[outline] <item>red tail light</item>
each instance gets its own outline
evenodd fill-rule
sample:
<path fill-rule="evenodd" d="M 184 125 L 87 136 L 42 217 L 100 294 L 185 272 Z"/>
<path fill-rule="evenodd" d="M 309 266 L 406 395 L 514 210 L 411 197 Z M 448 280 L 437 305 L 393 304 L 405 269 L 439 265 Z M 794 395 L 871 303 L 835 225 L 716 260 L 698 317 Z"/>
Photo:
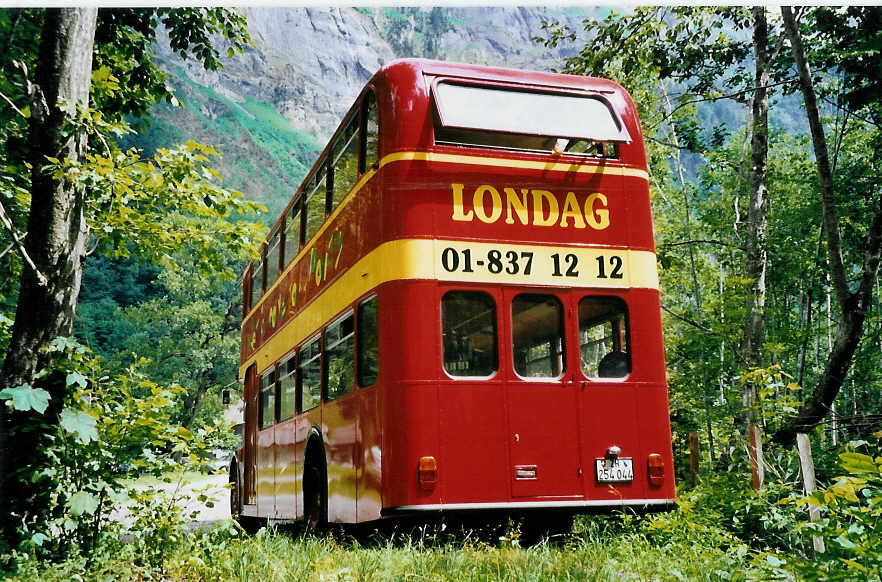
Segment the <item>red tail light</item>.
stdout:
<path fill-rule="evenodd" d="M 433 489 L 437 482 L 437 462 L 433 456 L 424 456 L 419 459 L 418 472 L 419 483 L 422 489 L 427 490 Z"/>
<path fill-rule="evenodd" d="M 648 456 L 648 475 L 650 484 L 654 486 L 661 486 L 664 480 L 664 473 L 665 471 L 664 462 L 660 454 L 653 453 Z"/>

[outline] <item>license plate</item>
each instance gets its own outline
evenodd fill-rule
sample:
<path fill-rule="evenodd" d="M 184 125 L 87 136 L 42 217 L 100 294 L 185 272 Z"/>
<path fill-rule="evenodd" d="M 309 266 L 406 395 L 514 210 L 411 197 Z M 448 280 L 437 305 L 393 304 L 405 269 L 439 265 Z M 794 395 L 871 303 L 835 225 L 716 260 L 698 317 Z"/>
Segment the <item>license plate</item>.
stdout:
<path fill-rule="evenodd" d="M 629 458 L 623 458 L 617 459 L 614 463 L 610 463 L 605 459 L 600 458 L 595 460 L 596 468 L 596 476 L 598 482 L 632 482 L 634 477 L 633 468 L 633 460 Z"/>

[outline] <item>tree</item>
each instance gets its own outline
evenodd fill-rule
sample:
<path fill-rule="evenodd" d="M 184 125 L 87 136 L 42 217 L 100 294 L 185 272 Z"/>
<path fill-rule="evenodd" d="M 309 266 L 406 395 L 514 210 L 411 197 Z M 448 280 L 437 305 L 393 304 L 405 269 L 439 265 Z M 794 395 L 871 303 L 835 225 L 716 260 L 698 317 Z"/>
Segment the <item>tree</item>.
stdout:
<path fill-rule="evenodd" d="M 11 341 L 0 376 L 0 389 L 30 386 L 37 372 L 48 365 L 44 348 L 54 337 L 71 335 L 85 249 L 87 230 L 85 220 L 85 189 L 76 183 L 45 173 L 45 157 L 64 158 L 77 163 L 85 154 L 87 137 L 82 129 L 71 129 L 70 124 L 77 112 L 87 108 L 91 76 L 91 66 L 97 8 L 48 10 L 46 15 L 35 74 L 36 84 L 30 87 L 31 118 L 30 129 L 31 201 L 27 235 L 22 250 L 27 262 L 22 271 L 16 315 Z M 6 504 L 21 502 L 27 512 L 40 506 L 28 504 L 21 494 L 26 485 L 16 477 L 38 448 L 40 437 L 39 431 L 26 432 L 15 428 L 38 423 L 33 412 L 8 413 L 5 406 L 0 408 L 0 494 Z M 55 413 L 59 412 L 64 390 L 55 380 L 48 389 Z M 4 519 L 3 534 L 12 539 L 15 525 Z"/>
<path fill-rule="evenodd" d="M 848 281 L 847 269 L 844 263 L 833 171 L 814 81 L 793 10 L 786 6 L 781 9 L 786 32 L 789 40 L 810 129 L 823 213 L 823 230 L 826 242 L 828 271 L 840 310 L 841 319 L 837 328 L 835 342 L 827 359 L 824 371 L 810 397 L 805 400 L 798 414 L 776 432 L 773 439 L 790 445 L 798 432 L 808 432 L 824 419 L 839 391 L 852 363 L 853 357 L 863 335 L 863 327 L 877 280 L 882 242 L 882 189 L 877 199 L 863 247 L 864 252 L 857 289 L 851 291 Z M 871 73 L 860 64 L 864 57 L 860 49 L 865 46 L 877 54 L 882 35 L 878 10 L 871 10 L 857 14 L 840 14 L 837 20 L 832 13 L 822 13 L 823 17 L 838 21 L 838 27 L 831 26 L 830 31 L 841 27 L 859 36 L 860 42 L 846 47 L 852 54 L 843 55 L 841 67 L 852 90 L 849 101 L 878 108 L 882 99 L 868 97 L 866 79 L 879 75 Z M 848 26 L 849 18 L 854 23 Z"/>
<path fill-rule="evenodd" d="M 176 253 L 177 268 L 163 267 L 156 280 L 163 292 L 154 298 L 114 311 L 114 325 L 102 348 L 111 370 L 123 370 L 141 360 L 148 360 L 139 368 L 154 381 L 162 385 L 179 384 L 184 390 L 176 406 L 172 420 L 189 429 L 200 426 L 207 418 L 201 411 L 207 399 L 211 404 L 210 411 L 219 412 L 221 388 L 235 381 L 239 352 L 239 321 L 241 289 L 237 281 L 223 280 L 200 273 L 195 262 L 187 257 L 188 248 Z M 231 265 L 244 265 L 249 257 L 244 251 L 239 257 L 228 257 Z"/>
<path fill-rule="evenodd" d="M 215 150 L 191 143 L 176 149 L 158 150 L 151 160 L 141 160 L 137 151 L 120 152 L 110 137 L 130 131 L 121 119 L 126 114 L 143 114 L 156 99 L 171 98 L 161 73 L 150 63 L 151 45 L 160 19 L 169 30 L 172 47 L 186 57 L 191 49 L 206 68 L 218 68 L 218 54 L 209 41 L 211 34 L 221 32 L 230 42 L 230 52 L 241 48 L 248 40 L 241 17 L 225 9 L 164 9 L 104 11 L 100 19 L 97 9 L 53 9 L 19 12 L 9 26 L 24 18 L 40 30 L 39 49 L 29 53 L 27 39 L 12 39 L 23 60 L 19 65 L 30 106 L 15 107 L 13 99 L 4 93 L 19 118 L 29 118 L 28 141 L 23 144 L 14 130 L 4 130 L 3 154 L 7 162 L 26 161 L 27 165 L 7 164 L 13 175 L 4 175 L 0 184 L 15 184 L 15 191 L 30 193 L 26 237 L 18 247 L 24 262 L 19 283 L 16 316 L 0 379 L 0 396 L 46 394 L 49 409 L 44 415 L 29 408 L 0 406 L 0 497 L 17 516 L 39 516 L 47 492 L 40 489 L 41 468 L 49 461 L 41 455 L 41 441 L 51 435 L 70 391 L 70 383 L 53 372 L 53 352 L 47 349 L 55 338 L 71 335 L 89 233 L 105 251 L 124 256 L 134 253 L 172 265 L 170 251 L 195 240 L 197 255 L 206 270 L 222 262 L 214 236 L 227 236 L 234 250 L 253 246 L 254 226 L 227 221 L 232 213 L 248 213 L 256 207 L 214 183 L 220 177 L 205 165 Z M 6 518 L 0 527 L 5 538 L 15 542 L 17 522 Z M 11 239 L 19 239 L 14 220 L 3 220 Z M 106 107 L 104 112 L 88 108 L 93 78 L 95 103 Z M 205 221 L 213 219 L 218 227 L 205 230 Z M 93 60 L 97 30 L 103 32 Z M 10 56 L 0 55 L 6 71 Z M 23 167 L 30 167 L 30 176 L 23 176 Z M 33 67 L 35 83 L 27 77 Z"/>

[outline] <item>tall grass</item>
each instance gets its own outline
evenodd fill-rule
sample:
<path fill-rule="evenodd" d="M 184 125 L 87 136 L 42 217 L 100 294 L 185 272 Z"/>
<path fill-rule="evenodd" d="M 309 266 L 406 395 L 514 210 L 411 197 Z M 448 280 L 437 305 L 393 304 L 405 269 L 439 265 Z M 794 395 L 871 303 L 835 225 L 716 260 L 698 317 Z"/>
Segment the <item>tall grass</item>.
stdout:
<path fill-rule="evenodd" d="M 401 581 L 509 581 L 513 582 L 586 581 L 611 582 L 639 581 L 750 580 L 748 555 L 739 549 L 716 547 L 712 540 L 698 544 L 687 536 L 658 543 L 634 526 L 618 522 L 611 528 L 602 523 L 608 517 L 579 520 L 573 534 L 556 543 L 545 541 L 528 549 L 519 547 L 516 533 L 485 542 L 471 536 L 453 540 L 426 530 L 421 534 L 376 536 L 366 541 L 339 534 L 322 537 L 266 529 L 247 537 L 231 526 L 191 534 L 159 572 L 133 566 L 136 561 L 124 544 L 117 553 L 105 556 L 90 566 L 74 561 L 45 570 L 23 568 L 12 580 L 45 580 L 51 582 L 74 579 L 97 580 L 172 580 L 257 582 L 261 581 L 370 582 Z"/>

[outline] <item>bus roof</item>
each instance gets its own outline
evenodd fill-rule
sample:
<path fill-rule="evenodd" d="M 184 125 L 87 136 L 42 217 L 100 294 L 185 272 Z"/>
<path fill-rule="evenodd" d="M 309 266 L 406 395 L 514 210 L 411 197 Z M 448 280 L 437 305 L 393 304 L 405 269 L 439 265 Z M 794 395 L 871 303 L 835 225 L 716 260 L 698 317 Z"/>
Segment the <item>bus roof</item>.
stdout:
<path fill-rule="evenodd" d="M 434 76 L 459 77 L 478 80 L 499 81 L 537 86 L 565 88 L 604 93 L 625 93 L 624 89 L 618 84 L 610 80 L 593 77 L 538 71 L 526 70 L 415 58 L 407 58 L 393 61 L 381 68 L 375 76 L 394 77 L 402 69 L 408 69 L 412 71 Z"/>

